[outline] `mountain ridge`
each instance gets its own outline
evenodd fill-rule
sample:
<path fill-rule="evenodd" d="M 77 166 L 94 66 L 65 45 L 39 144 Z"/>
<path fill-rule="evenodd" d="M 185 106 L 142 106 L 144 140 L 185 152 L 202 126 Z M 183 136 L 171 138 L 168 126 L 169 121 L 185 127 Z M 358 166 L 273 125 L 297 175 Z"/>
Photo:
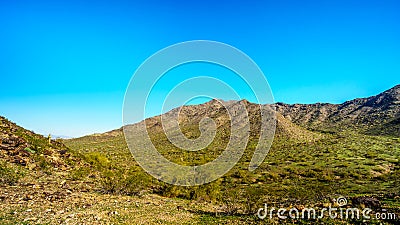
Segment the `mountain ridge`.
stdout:
<path fill-rule="evenodd" d="M 296 103 L 292 104 L 281 103 L 265 104 L 270 106 L 276 110 L 277 126 L 285 125 L 286 127 L 277 127 L 278 135 L 280 131 L 287 130 L 288 126 L 297 127 L 296 129 L 300 129 L 297 133 L 306 133 L 312 131 L 327 132 L 337 132 L 349 130 L 356 130 L 361 133 L 376 135 L 400 136 L 400 85 L 397 85 L 377 95 L 364 98 L 358 98 L 346 101 L 340 104 L 325 103 L 303 104 Z M 182 123 L 190 120 L 194 120 L 200 122 L 199 116 L 204 115 L 209 111 L 213 112 L 217 112 L 221 111 L 221 102 L 229 107 L 242 102 L 250 111 L 250 117 L 256 117 L 255 109 L 259 104 L 249 102 L 245 99 L 236 101 L 232 100 L 226 101 L 218 99 L 213 99 L 205 103 L 196 105 L 186 105 L 172 109 L 164 114 L 149 118 L 135 124 L 145 122 L 149 122 L 152 126 L 161 125 L 160 116 L 178 112 Z M 105 134 L 116 131 L 114 130 L 103 134 Z M 288 121 L 294 124 L 290 126 Z M 307 134 L 313 136 L 312 132 Z M 122 128 L 116 130 L 122 131 Z M 292 130 L 292 134 L 296 133 Z M 132 124 L 124 126 L 131 126 Z"/>
<path fill-rule="evenodd" d="M 352 129 L 360 129 L 362 133 L 378 134 L 380 133 L 376 131 L 384 129 L 381 124 L 389 124 L 394 123 L 394 127 L 398 128 L 398 119 L 400 116 L 400 85 L 397 85 L 377 95 L 364 98 L 358 98 L 339 104 L 324 103 L 306 104 L 294 104 L 276 103 L 275 106 L 278 112 L 291 121 L 296 124 L 311 129 L 343 130 L 346 127 Z M 400 135 L 399 129 L 391 129 L 393 130 L 383 132 L 381 134 L 398 136 Z M 380 129 L 376 128 L 380 126 Z"/>

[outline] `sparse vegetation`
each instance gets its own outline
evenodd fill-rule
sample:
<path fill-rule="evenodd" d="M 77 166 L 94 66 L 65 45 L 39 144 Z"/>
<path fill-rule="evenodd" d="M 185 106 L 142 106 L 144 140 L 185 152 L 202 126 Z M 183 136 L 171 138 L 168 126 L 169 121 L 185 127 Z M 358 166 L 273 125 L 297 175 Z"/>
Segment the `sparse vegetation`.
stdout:
<path fill-rule="evenodd" d="M 252 130 L 247 148 L 239 163 L 223 177 L 205 185 L 190 187 L 175 186 L 158 181 L 149 175 L 136 163 L 128 149 L 121 129 L 101 134 L 87 136 L 63 141 L 66 145 L 29 132 L 3 119 L 0 127 L 6 135 L 2 137 L 8 146 L 1 151 L 0 170 L 0 180 L 2 184 L 0 191 L 0 223 L 92 223 L 130 223 L 153 224 L 157 223 L 206 224 L 248 224 L 271 223 L 306 224 L 311 223 L 338 224 L 364 224 L 361 220 L 316 219 L 312 220 L 260 220 L 253 214 L 266 203 L 273 207 L 302 208 L 309 206 L 319 208 L 335 203 L 335 197 L 344 196 L 349 200 L 349 204 L 370 205 L 374 211 L 383 208 L 400 216 L 400 139 L 390 131 L 381 135 L 371 134 L 366 131 L 378 132 L 382 127 L 371 129 L 364 124 L 358 127 L 362 121 L 359 117 L 354 126 L 346 126 L 344 122 L 339 126 L 329 126 L 336 123 L 337 115 L 322 121 L 321 117 L 326 115 L 315 113 L 323 108 L 326 113 L 334 112 L 335 107 L 330 104 L 321 104 L 312 108 L 282 105 L 280 109 L 283 115 L 278 115 L 277 132 L 272 146 L 265 160 L 257 170 L 249 172 L 248 167 L 257 142 L 257 126 L 259 119 L 256 112 L 250 112 Z M 199 136 L 198 122 L 206 115 L 219 121 L 216 137 L 208 147 L 196 152 L 184 152 L 171 144 L 161 129 L 159 116 L 148 120 L 150 137 L 160 153 L 170 160 L 183 165 L 200 165 L 215 159 L 226 147 L 230 129 L 223 110 L 208 110 L 210 105 L 185 107 L 181 129 L 188 138 L 195 138 Z M 377 101 L 385 97 L 377 99 L 371 97 L 368 101 L 358 100 L 364 104 L 377 104 L 380 110 L 383 106 Z M 377 221 L 371 219 L 370 224 L 397 224 L 398 220 Z M 348 102 L 342 113 L 352 113 L 353 106 Z M 293 114 L 290 121 L 285 116 Z"/>
<path fill-rule="evenodd" d="M 0 160 L 0 186 L 3 185 L 15 185 L 23 175 L 23 171 L 16 166 L 10 165 L 9 164 L 2 160 Z"/>

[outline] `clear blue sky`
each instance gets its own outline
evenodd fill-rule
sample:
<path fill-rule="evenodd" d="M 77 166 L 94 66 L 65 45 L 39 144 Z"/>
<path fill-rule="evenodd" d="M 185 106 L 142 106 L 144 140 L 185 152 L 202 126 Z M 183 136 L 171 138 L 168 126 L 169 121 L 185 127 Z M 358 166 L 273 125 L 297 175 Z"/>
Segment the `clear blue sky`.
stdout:
<path fill-rule="evenodd" d="M 75 136 L 105 131 L 120 127 L 122 123 L 122 105 L 125 89 L 136 68 L 149 56 L 160 49 L 181 41 L 202 39 L 219 41 L 235 46 L 250 56 L 266 74 L 276 101 L 295 103 L 331 102 L 338 103 L 358 97 L 374 95 L 400 83 L 400 2 L 396 0 L 390 1 L 342 1 L 338 0 L 326 1 L 178 1 L 171 3 L 150 0 L 142 1 L 15 1 L 0 1 L 0 114 L 35 132 Z"/>

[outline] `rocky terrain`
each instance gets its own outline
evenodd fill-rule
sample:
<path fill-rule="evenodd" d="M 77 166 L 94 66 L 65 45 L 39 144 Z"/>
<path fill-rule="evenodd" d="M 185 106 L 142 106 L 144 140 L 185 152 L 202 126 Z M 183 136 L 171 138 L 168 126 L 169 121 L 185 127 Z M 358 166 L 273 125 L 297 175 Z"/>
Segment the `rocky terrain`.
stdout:
<path fill-rule="evenodd" d="M 70 166 L 69 162 L 78 160 L 72 157 L 66 146 L 62 142 L 50 139 L 50 137 L 46 138 L 33 132 L 24 129 L 9 121 L 3 117 L 0 117 L 0 158 L 4 160 L 21 166 L 26 167 L 30 170 L 36 170 L 40 171 L 45 166 L 51 167 L 57 170 L 67 170 Z"/>
<path fill-rule="evenodd" d="M 274 106 L 284 117 L 297 124 L 306 127 L 316 129 L 341 130 L 345 129 L 350 130 L 360 130 L 360 132 L 369 133 L 399 136 L 400 134 L 399 126 L 400 112 L 400 85 L 398 85 L 378 95 L 366 98 L 360 98 L 348 101 L 341 104 L 330 104 L 326 103 L 308 104 L 291 104 L 278 103 Z"/>

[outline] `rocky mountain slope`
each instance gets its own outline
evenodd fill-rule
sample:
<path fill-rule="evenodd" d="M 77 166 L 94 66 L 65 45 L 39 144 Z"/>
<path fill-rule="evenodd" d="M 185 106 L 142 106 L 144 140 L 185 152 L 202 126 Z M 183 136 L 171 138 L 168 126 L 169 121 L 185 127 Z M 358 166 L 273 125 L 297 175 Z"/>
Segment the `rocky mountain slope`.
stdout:
<path fill-rule="evenodd" d="M 41 167 L 54 168 L 62 170 L 65 170 L 69 167 L 68 162 L 73 160 L 66 146 L 61 142 L 48 138 L 25 129 L 11 122 L 4 117 L 0 117 L 0 158 L 4 160 L 27 168 L 31 170 L 37 169 L 41 170 Z"/>
<path fill-rule="evenodd" d="M 312 104 L 292 104 L 278 103 L 271 105 L 277 111 L 275 116 L 277 128 L 275 136 L 290 139 L 296 139 L 300 141 L 313 140 L 322 135 L 318 132 L 311 131 L 330 131 L 334 132 L 347 131 L 353 131 L 366 134 L 400 136 L 400 85 L 398 85 L 378 95 L 366 98 L 360 98 L 348 101 L 341 104 L 320 103 Z M 218 128 L 227 131 L 230 127 L 230 120 L 226 110 L 222 105 L 222 103 L 228 107 L 236 107 L 241 103 L 245 103 L 249 119 L 251 123 L 251 134 L 253 137 L 257 136 L 260 128 L 260 110 L 258 105 L 249 102 L 245 100 L 239 101 L 230 101 L 226 102 L 219 100 L 213 100 L 203 104 L 186 106 L 174 109 L 164 115 L 171 119 L 179 113 L 179 125 L 184 134 L 190 138 L 195 138 L 200 134 L 198 127 L 201 120 L 206 117 L 214 119 Z M 145 119 L 149 133 L 159 133 L 163 131 L 161 116 Z M 245 115 L 239 115 L 239 118 L 245 118 Z"/>
<path fill-rule="evenodd" d="M 178 125 L 179 128 L 187 138 L 196 138 L 200 136 L 199 124 L 201 124 L 202 119 L 211 118 L 216 124 L 217 133 L 221 132 L 220 137 L 226 141 L 229 138 L 231 126 L 231 120 L 228 111 L 233 111 L 238 114 L 234 116 L 238 117 L 238 123 L 246 123 L 246 118 L 247 116 L 250 123 L 250 138 L 258 138 L 261 127 L 261 121 L 260 106 L 257 104 L 251 103 L 246 100 L 236 101 L 211 100 L 211 101 L 198 105 L 192 105 L 179 107 L 172 110 L 163 115 L 166 123 L 165 126 L 166 130 L 174 130 Z M 322 134 L 313 132 L 295 124 L 286 118 L 279 112 L 269 118 L 272 120 L 270 125 L 276 125 L 275 132 L 275 137 L 279 137 L 285 139 L 289 139 L 295 141 L 308 141 L 315 140 L 321 137 Z M 150 136 L 158 136 L 164 133 L 163 126 L 162 116 L 154 116 L 156 117 L 149 118 L 141 122 L 146 124 L 147 129 Z M 232 110 L 232 108 L 238 108 L 241 103 L 246 107 L 246 111 Z M 204 123 L 202 129 L 207 130 L 212 128 L 212 123 Z M 177 123 L 171 123 L 170 120 L 175 120 L 178 114 L 178 119 Z M 104 133 L 106 135 L 117 132 L 115 131 Z M 128 125 L 128 127 L 134 127 L 138 125 Z"/>
<path fill-rule="evenodd" d="M 335 131 L 346 130 L 358 130 L 364 133 L 400 136 L 399 126 L 400 110 L 400 84 L 394 87 L 375 96 L 364 98 L 359 98 L 339 104 L 318 103 L 314 104 L 289 104 L 279 103 L 275 104 L 277 111 L 294 123 L 304 127 L 320 130 L 326 129 Z"/>

